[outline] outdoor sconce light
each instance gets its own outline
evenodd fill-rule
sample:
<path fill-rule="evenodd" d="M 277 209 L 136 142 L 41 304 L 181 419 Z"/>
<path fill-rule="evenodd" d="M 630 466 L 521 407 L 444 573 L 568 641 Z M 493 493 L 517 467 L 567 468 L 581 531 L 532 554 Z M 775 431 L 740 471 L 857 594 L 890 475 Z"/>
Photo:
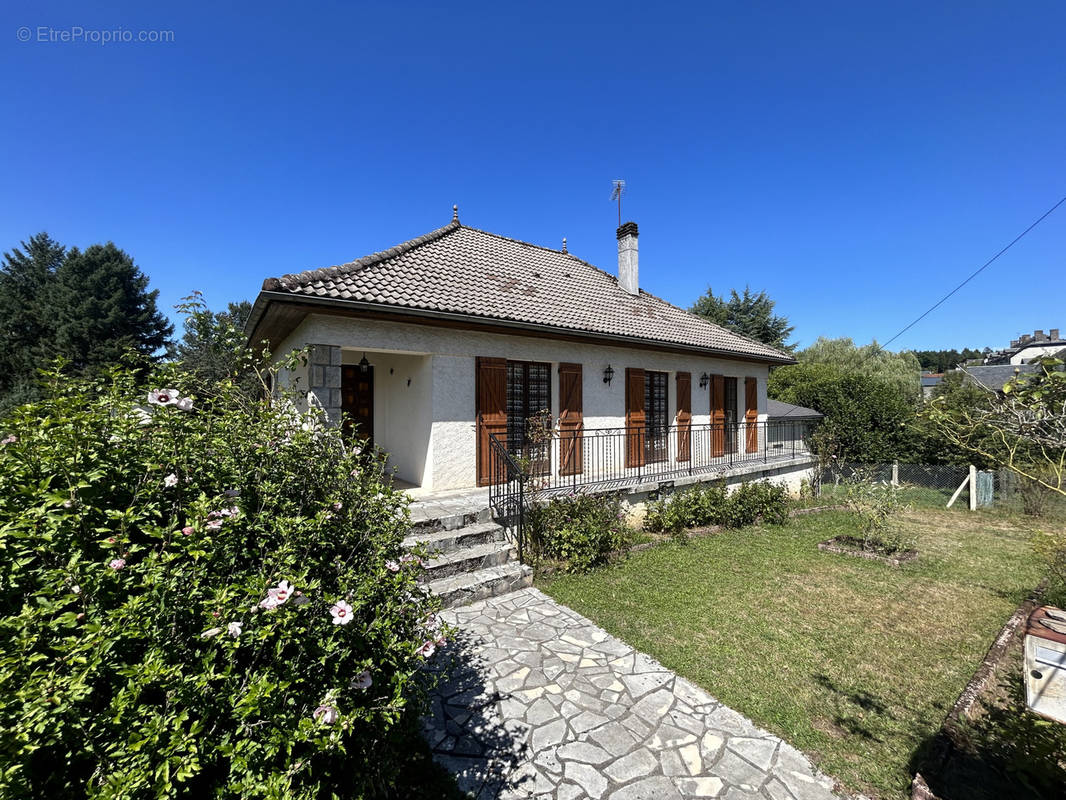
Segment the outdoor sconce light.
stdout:
<path fill-rule="evenodd" d="M 610 364 L 608 364 L 604 371 L 604 375 L 603 379 L 604 383 L 610 385 L 614 375 L 614 371 Z"/>
<path fill-rule="evenodd" d="M 364 352 L 363 356 L 358 363 L 359 368 L 362 373 L 367 373 L 370 366 L 370 364 L 366 357 Z"/>
<path fill-rule="evenodd" d="M 709 382 L 709 376 L 706 372 L 701 375 L 699 382 L 699 388 L 704 389 L 708 386 Z"/>

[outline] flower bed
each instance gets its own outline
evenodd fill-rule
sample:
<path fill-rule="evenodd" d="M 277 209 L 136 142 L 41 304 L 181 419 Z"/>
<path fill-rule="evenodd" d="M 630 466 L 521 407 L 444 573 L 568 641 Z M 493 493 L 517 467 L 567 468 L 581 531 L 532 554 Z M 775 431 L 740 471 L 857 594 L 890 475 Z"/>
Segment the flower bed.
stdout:
<path fill-rule="evenodd" d="M 871 546 L 870 542 L 861 538 L 846 535 L 831 538 L 818 544 L 818 549 L 823 551 L 880 561 L 898 567 L 907 562 L 914 560 L 918 555 L 918 551 L 914 549 L 898 549 L 875 545 Z"/>

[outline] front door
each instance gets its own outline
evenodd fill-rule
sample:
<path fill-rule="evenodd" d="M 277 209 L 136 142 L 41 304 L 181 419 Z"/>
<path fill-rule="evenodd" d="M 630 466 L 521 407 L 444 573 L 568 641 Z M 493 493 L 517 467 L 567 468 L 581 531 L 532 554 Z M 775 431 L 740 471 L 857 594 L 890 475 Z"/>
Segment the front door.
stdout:
<path fill-rule="evenodd" d="M 366 441 L 372 445 L 374 433 L 373 426 L 373 366 L 368 366 L 365 372 L 358 365 L 342 366 L 342 410 L 344 417 L 344 433 Z"/>

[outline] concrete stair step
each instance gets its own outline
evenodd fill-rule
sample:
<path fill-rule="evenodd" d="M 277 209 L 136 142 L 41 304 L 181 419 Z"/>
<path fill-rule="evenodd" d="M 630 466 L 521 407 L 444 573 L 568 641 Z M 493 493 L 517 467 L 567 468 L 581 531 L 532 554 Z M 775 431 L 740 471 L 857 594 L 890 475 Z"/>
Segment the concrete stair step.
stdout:
<path fill-rule="evenodd" d="M 426 561 L 420 580 L 424 582 L 430 582 L 462 573 L 468 573 L 485 568 L 502 565 L 514 560 L 516 556 L 516 548 L 508 541 L 493 541 L 488 543 L 461 548 L 453 552 L 436 556 Z"/>
<path fill-rule="evenodd" d="M 411 508 L 411 533 L 446 531 L 454 530 L 464 527 L 489 522 L 492 518 L 491 510 L 487 506 L 469 505 L 465 507 L 445 508 L 434 506 L 423 508 Z"/>
<path fill-rule="evenodd" d="M 440 597 L 445 607 L 464 605 L 480 600 L 506 594 L 532 585 L 533 575 L 531 568 L 518 562 L 511 562 L 505 564 L 487 567 L 470 572 L 465 572 L 431 581 L 427 586 L 432 593 Z"/>
<path fill-rule="evenodd" d="M 413 530 L 403 541 L 403 546 L 409 550 L 416 545 L 423 544 L 430 555 L 453 553 L 467 547 L 506 541 L 506 533 L 503 527 L 492 521 L 467 526 L 452 530 L 433 531 Z"/>

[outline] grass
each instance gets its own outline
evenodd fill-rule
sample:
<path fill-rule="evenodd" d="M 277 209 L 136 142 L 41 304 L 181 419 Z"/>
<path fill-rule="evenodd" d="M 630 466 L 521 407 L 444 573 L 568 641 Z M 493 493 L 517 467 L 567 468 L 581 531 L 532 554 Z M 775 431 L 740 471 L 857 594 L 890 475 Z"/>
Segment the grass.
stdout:
<path fill-rule="evenodd" d="M 936 731 L 1007 617 L 1041 580 L 1042 568 L 1027 543 L 1027 533 L 1021 519 L 990 511 L 944 510 L 941 501 L 906 513 L 905 522 L 919 534 L 919 559 L 900 567 L 818 551 L 817 542 L 855 532 L 851 515 L 842 511 L 824 511 L 797 517 L 784 527 L 753 527 L 694 538 L 687 544 L 665 544 L 635 554 L 620 564 L 586 575 L 561 575 L 539 582 L 545 592 L 601 624 L 605 629 L 699 684 L 721 700 L 810 754 L 823 770 L 853 790 L 889 800 L 908 798 L 912 761 Z"/>

